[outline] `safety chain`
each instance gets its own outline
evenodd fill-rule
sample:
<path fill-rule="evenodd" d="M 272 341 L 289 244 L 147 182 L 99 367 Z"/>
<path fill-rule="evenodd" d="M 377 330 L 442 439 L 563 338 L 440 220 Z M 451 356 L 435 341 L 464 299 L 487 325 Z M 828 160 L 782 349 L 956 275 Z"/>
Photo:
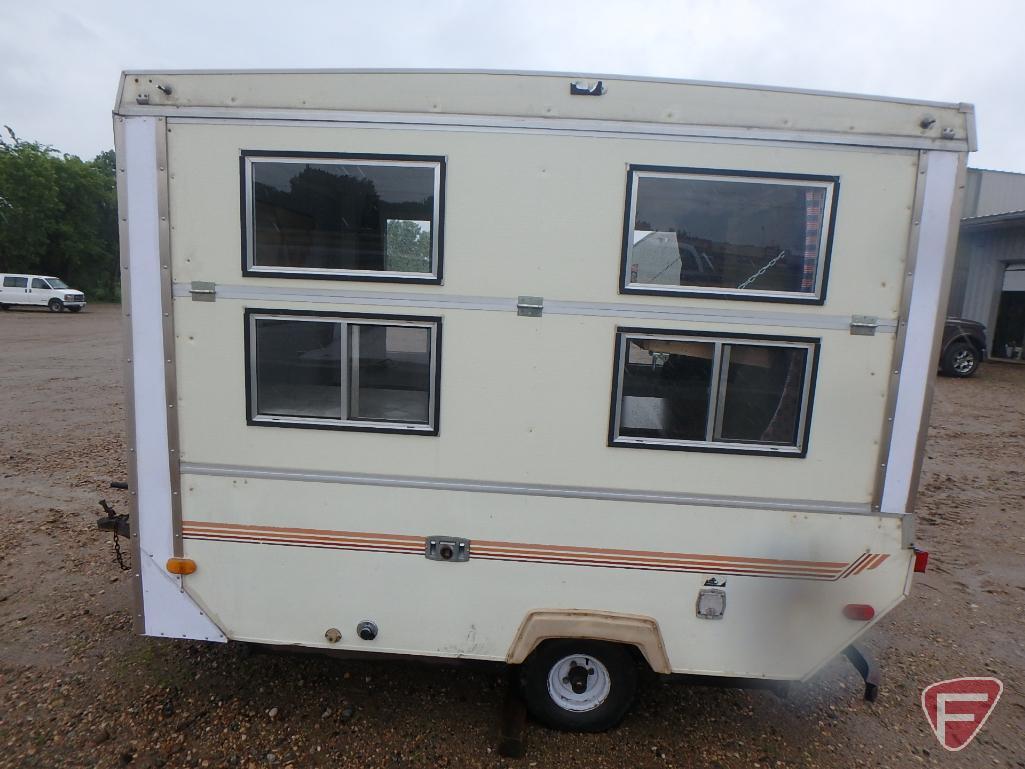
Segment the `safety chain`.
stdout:
<path fill-rule="evenodd" d="M 99 519 L 98 524 L 101 528 L 110 528 L 113 534 L 113 541 L 114 559 L 122 571 L 127 571 L 131 569 L 131 565 L 126 562 L 125 553 L 121 550 L 119 531 L 120 526 L 128 521 L 128 514 L 117 514 L 115 510 L 107 503 L 104 498 L 98 502 L 106 514 L 105 518 Z"/>
<path fill-rule="evenodd" d="M 122 571 L 129 571 L 131 568 L 130 564 L 126 564 L 125 557 L 120 545 L 120 539 L 116 527 L 113 532 L 113 541 L 114 559 Z"/>
<path fill-rule="evenodd" d="M 786 250 L 781 250 L 774 258 L 752 275 L 740 284 L 737 288 L 742 289 L 746 288 L 752 283 L 763 275 L 780 261 L 786 255 Z"/>

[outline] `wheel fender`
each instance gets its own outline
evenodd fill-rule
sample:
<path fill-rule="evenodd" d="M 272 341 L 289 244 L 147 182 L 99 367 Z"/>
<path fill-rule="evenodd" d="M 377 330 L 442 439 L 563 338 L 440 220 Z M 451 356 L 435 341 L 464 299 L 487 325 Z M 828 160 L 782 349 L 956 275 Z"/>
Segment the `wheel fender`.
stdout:
<path fill-rule="evenodd" d="M 510 664 L 521 664 L 543 640 L 573 638 L 614 642 L 636 647 L 654 672 L 665 674 L 671 673 L 671 668 L 658 624 L 653 618 L 645 616 L 601 611 L 570 609 L 541 609 L 528 612 L 521 624 L 507 654 L 506 661 Z"/>

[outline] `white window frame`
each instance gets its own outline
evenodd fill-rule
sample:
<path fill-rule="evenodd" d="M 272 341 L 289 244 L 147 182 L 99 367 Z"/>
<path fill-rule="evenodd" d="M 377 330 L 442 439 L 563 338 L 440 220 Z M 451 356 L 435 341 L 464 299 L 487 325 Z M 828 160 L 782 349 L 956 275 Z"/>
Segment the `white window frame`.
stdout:
<path fill-rule="evenodd" d="M 438 435 L 440 373 L 441 317 L 432 317 L 331 313 L 303 311 L 268 310 L 247 309 L 245 321 L 247 412 L 248 424 L 255 426 L 301 427 L 371 432 L 431 435 Z M 317 323 L 333 323 L 340 326 L 341 352 L 339 396 L 342 418 L 267 415 L 258 413 L 257 322 L 261 320 L 290 321 Z M 358 346 L 350 345 L 350 327 L 355 326 L 374 326 L 422 328 L 428 330 L 430 337 L 430 353 L 428 408 L 428 420 L 425 424 L 351 418 L 350 390 L 358 385 L 358 367 L 353 367 L 353 352 L 358 353 Z"/>
<path fill-rule="evenodd" d="M 243 247 L 242 262 L 243 274 L 248 277 L 281 277 L 405 283 L 438 284 L 442 283 L 443 251 L 443 233 L 445 157 L 305 152 L 273 152 L 258 150 L 243 150 L 241 156 L 241 203 L 243 207 Z M 254 185 L 253 165 L 262 163 L 293 164 L 384 166 L 404 168 L 431 168 L 434 172 L 431 235 L 431 268 L 429 272 L 409 272 L 386 270 L 360 270 L 296 267 L 253 264 L 253 250 L 255 237 L 254 224 Z"/>
<path fill-rule="evenodd" d="M 807 450 L 820 340 L 809 338 L 733 335 L 712 333 L 629 328 L 619 327 L 616 332 L 612 398 L 608 445 L 614 447 L 652 448 L 727 453 L 805 457 Z M 629 341 L 639 339 L 692 342 L 713 345 L 713 353 L 708 412 L 704 440 L 691 440 L 626 436 L 621 434 L 623 383 L 627 363 Z M 794 348 L 806 351 L 795 444 L 785 445 L 764 443 L 721 440 L 730 351 L 727 345 L 761 346 L 773 348 Z"/>
<path fill-rule="evenodd" d="M 822 305 L 825 301 L 829 264 L 835 228 L 836 209 L 839 190 L 839 178 L 831 176 L 769 172 L 631 165 L 628 169 L 627 198 L 620 282 L 620 293 L 672 296 L 703 297 L 753 301 L 784 302 Z M 671 286 L 630 282 L 629 271 L 634 243 L 638 187 L 642 178 L 667 178 L 703 181 L 807 187 L 818 187 L 825 190 L 815 280 L 813 291 L 782 291 L 696 286 Z"/>

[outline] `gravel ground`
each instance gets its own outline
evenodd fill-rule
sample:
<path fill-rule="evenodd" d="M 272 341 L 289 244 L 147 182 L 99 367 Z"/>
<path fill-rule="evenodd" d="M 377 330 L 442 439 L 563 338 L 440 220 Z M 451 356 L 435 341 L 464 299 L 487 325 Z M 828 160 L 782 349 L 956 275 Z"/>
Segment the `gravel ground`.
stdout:
<path fill-rule="evenodd" d="M 108 480 L 125 478 L 119 313 L 113 306 L 92 306 L 77 316 L 25 310 L 0 314 L 0 360 L 3 366 L 0 408 L 0 767 L 407 767 L 891 767 L 1025 767 L 1025 549 L 1023 459 L 1025 444 L 1025 366 L 989 363 L 974 380 L 939 380 L 921 493 L 918 540 L 932 552 L 930 571 L 916 579 L 910 600 L 876 626 L 865 641 L 883 665 L 883 691 L 875 705 L 861 701 L 861 681 L 845 661 L 837 660 L 782 702 L 769 692 L 723 690 L 650 680 L 621 728 L 603 735 L 560 734 L 530 725 L 526 759 L 501 759 L 494 750 L 504 680 L 498 672 L 388 661 L 346 661 L 320 656 L 251 653 L 235 644 L 220 645 L 135 637 L 131 629 L 131 589 L 113 561 L 110 536 L 94 529 L 101 496 L 127 511 L 125 493 L 108 489 Z M 946 754 L 934 739 L 919 707 L 920 690 L 934 681 L 964 675 L 996 675 L 1006 684 L 1003 697 L 980 736 L 962 753 Z"/>

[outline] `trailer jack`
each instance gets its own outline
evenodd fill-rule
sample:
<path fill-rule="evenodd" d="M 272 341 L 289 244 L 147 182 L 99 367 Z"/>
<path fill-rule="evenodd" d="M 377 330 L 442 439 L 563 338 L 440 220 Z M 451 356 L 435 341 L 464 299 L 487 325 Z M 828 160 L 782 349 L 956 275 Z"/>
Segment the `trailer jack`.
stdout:
<path fill-rule="evenodd" d="M 844 649 L 844 654 L 862 677 L 865 683 L 864 700 L 870 702 L 875 702 L 878 696 L 881 680 L 881 675 L 878 667 L 871 655 L 862 648 L 854 644 L 852 644 Z"/>

